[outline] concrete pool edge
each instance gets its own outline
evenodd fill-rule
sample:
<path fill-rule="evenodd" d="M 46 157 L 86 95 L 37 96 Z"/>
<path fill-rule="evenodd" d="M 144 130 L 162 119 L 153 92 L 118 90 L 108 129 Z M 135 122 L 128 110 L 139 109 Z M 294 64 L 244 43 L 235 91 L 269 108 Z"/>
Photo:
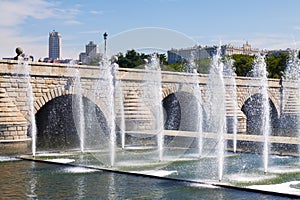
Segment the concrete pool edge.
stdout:
<path fill-rule="evenodd" d="M 55 162 L 47 160 L 38 159 L 31 157 L 27 157 L 30 155 L 20 155 L 16 157 L 18 158 L 27 161 L 31 161 L 50 164 L 67 166 L 74 167 L 81 167 L 94 170 L 108 172 L 127 175 L 138 176 L 142 177 L 159 179 L 164 180 L 174 181 L 184 183 L 197 184 L 201 184 L 203 185 L 219 187 L 229 189 L 237 190 L 241 191 L 258 193 L 282 197 L 286 197 L 294 199 L 299 199 L 300 197 L 300 193 L 299 195 L 295 194 L 278 192 L 252 188 L 235 186 L 224 183 L 213 182 L 211 183 L 200 181 L 192 180 L 188 180 L 176 178 L 160 176 L 148 174 L 136 173 L 138 172 L 125 171 L 111 168 L 99 167 L 76 164 L 68 163 Z"/>

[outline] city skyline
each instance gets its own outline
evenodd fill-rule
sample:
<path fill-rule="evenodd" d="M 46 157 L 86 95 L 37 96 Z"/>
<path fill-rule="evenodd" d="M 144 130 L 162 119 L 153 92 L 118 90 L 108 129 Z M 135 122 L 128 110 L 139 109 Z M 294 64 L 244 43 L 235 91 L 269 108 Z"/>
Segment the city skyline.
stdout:
<path fill-rule="evenodd" d="M 252 1 L 243 1 L 233 0 L 229 2 L 224 2 L 188 0 L 159 0 L 105 1 L 89 0 L 87 4 L 79 0 L 67 1 L 43 0 L 3 0 L 0 5 L 1 12 L 0 17 L 7 20 L 1 20 L 0 25 L 1 36 L 0 57 L 13 57 L 15 53 L 15 48 L 19 46 L 23 48 L 26 53 L 33 55 L 35 59 L 48 57 L 48 34 L 54 29 L 62 35 L 62 58 L 69 58 L 78 59 L 79 53 L 84 51 L 85 44 L 93 40 L 100 48 L 102 53 L 103 35 L 104 31 L 108 33 L 108 52 L 113 53 L 135 48 L 149 48 L 165 50 L 172 48 L 183 48 L 195 45 L 206 45 L 231 44 L 235 46 L 239 46 L 248 41 L 253 48 L 266 49 L 276 49 L 299 48 L 300 14 L 297 10 L 300 4 L 298 0 L 290 0 L 283 2 L 278 0 Z"/>

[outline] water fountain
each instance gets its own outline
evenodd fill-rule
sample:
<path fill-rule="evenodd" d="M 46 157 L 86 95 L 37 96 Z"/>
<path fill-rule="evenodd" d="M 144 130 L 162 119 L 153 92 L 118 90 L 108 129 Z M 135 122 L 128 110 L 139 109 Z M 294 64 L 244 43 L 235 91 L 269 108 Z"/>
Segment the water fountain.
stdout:
<path fill-rule="evenodd" d="M 270 147 L 269 146 L 270 125 L 270 108 L 269 104 L 268 87 L 267 70 L 264 56 L 260 54 L 258 54 L 255 59 L 252 71 L 251 70 L 253 77 L 259 78 L 261 82 L 261 88 L 260 88 L 262 96 L 262 103 L 263 107 L 262 114 L 262 122 L 261 135 L 263 135 L 263 156 L 264 170 L 265 174 L 268 170 L 269 154 Z"/>
<path fill-rule="evenodd" d="M 299 50 L 297 49 L 295 50 L 291 50 L 289 54 L 289 58 L 287 62 L 287 66 L 284 73 L 283 73 L 281 79 L 285 78 L 287 82 L 292 82 L 296 81 L 296 83 L 298 86 L 298 98 L 297 102 L 294 103 L 299 106 L 300 102 L 300 59 L 298 58 L 299 52 Z M 295 126 L 292 126 L 297 130 L 295 131 L 298 137 L 299 142 L 300 140 L 300 128 L 298 124 L 300 123 L 300 120 L 299 115 L 295 117 L 297 118 L 295 119 L 284 119 L 284 115 L 282 118 L 281 122 L 281 124 L 285 123 L 283 122 L 282 121 L 286 121 L 286 120 L 294 122 Z M 282 100 L 286 92 L 285 92 L 283 87 L 283 83 L 281 81 L 281 96 Z M 300 155 L 300 147 L 298 144 L 298 151 Z M 299 114 L 299 110 L 295 111 L 298 112 L 295 114 Z"/>
<path fill-rule="evenodd" d="M 24 96 L 28 97 L 26 104 L 28 105 L 28 110 L 25 111 L 28 112 L 28 113 L 30 125 L 30 133 L 32 140 L 32 155 L 35 156 L 36 154 L 36 140 L 37 132 L 35 116 L 34 109 L 34 99 L 32 87 L 30 80 L 31 80 L 30 73 L 29 57 L 25 56 L 23 57 L 19 57 L 18 62 L 18 63 L 13 70 L 15 75 L 19 76 L 20 80 L 24 80 L 24 82 L 26 85 L 26 92 L 25 90 L 26 95 Z"/>
<path fill-rule="evenodd" d="M 112 168 L 115 164 L 116 144 L 115 123 L 116 120 L 115 115 L 115 90 L 116 82 L 115 75 L 117 68 L 114 64 L 115 63 L 110 63 L 108 58 L 105 56 L 100 62 L 100 78 L 99 76 L 100 81 L 98 83 L 98 87 L 96 93 L 99 94 L 99 92 L 103 92 L 103 90 L 106 91 L 107 96 L 103 99 L 107 107 L 107 112 L 106 110 L 107 116 L 107 121 L 109 129 L 109 147 L 110 159 L 109 164 Z"/>
<path fill-rule="evenodd" d="M 186 67 L 185 71 L 190 74 L 191 74 L 189 81 L 191 81 L 191 92 L 195 98 L 196 100 L 197 114 L 195 122 L 197 124 L 196 131 L 199 134 L 197 135 L 198 141 L 198 153 L 199 159 L 202 155 L 203 145 L 203 125 L 202 127 L 203 122 L 203 118 L 202 99 L 201 90 L 199 86 L 199 75 L 197 71 L 197 66 L 195 62 L 195 58 L 194 53 L 192 53 L 187 66 Z"/>
<path fill-rule="evenodd" d="M 164 141 L 164 137 L 163 132 L 164 128 L 163 121 L 163 110 L 161 102 L 162 102 L 161 76 L 161 73 L 160 62 L 156 55 L 157 54 L 153 54 L 149 61 L 145 66 L 145 76 L 144 80 L 145 80 L 142 93 L 142 98 L 145 104 L 150 107 L 150 109 L 154 117 L 153 118 L 153 130 L 155 133 L 157 142 L 158 156 L 159 161 L 163 161 Z"/>
<path fill-rule="evenodd" d="M 229 83 L 231 86 L 231 88 L 229 90 L 231 94 L 229 94 L 230 96 L 231 102 L 228 104 L 231 104 L 232 114 L 232 119 L 230 120 L 231 124 L 231 129 L 233 136 L 233 152 L 236 152 L 237 148 L 237 126 L 238 122 L 237 117 L 237 107 L 238 109 L 237 100 L 236 81 L 235 79 L 236 75 L 234 70 L 233 67 L 233 60 L 231 59 L 226 59 L 224 65 L 224 75 L 228 80 L 229 78 Z"/>
<path fill-rule="evenodd" d="M 85 144 L 85 127 L 84 110 L 83 99 L 82 88 L 80 78 L 80 74 L 78 69 L 75 69 L 75 74 L 74 72 L 75 78 L 74 83 L 74 87 L 76 95 L 74 95 L 73 104 L 72 108 L 74 119 L 78 134 L 79 134 L 80 144 L 80 151 L 83 152 L 84 152 Z"/>
<path fill-rule="evenodd" d="M 228 187 L 244 187 L 249 190 L 253 185 L 260 184 L 264 181 L 275 181 L 283 177 L 283 172 L 278 172 L 273 168 L 288 163 L 297 171 L 299 167 L 295 158 L 287 157 L 272 157 L 272 163 L 268 163 L 270 146 L 268 136 L 270 128 L 268 124 L 270 114 L 264 111 L 264 123 L 263 140 L 264 148 L 263 152 L 264 170 L 260 169 L 260 155 L 253 154 L 235 153 L 226 152 L 226 142 L 231 134 L 227 134 L 226 123 L 226 94 L 224 82 L 231 85 L 234 91 L 233 73 L 225 74 L 225 79 L 223 73 L 226 65 L 233 65 L 221 61 L 220 47 L 217 53 L 212 59 L 210 73 L 207 77 L 207 90 L 206 94 L 201 94 L 199 83 L 199 75 L 193 70 L 188 74 L 184 84 L 191 86 L 189 90 L 196 100 L 198 106 L 197 123 L 197 128 L 190 131 L 181 130 L 177 131 L 163 131 L 161 74 L 158 59 L 154 56 L 146 66 L 146 70 L 138 73 L 144 74 L 144 85 L 146 89 L 140 94 L 143 99 L 143 105 L 147 105 L 153 116 L 154 121 L 153 132 L 148 133 L 147 137 L 155 137 L 156 141 L 151 143 L 157 145 L 154 151 L 147 146 L 141 145 L 140 149 L 126 148 L 130 146 L 130 140 L 125 142 L 125 133 L 131 135 L 130 130 L 125 132 L 124 121 L 119 122 L 121 145 L 118 149 L 116 129 L 116 116 L 123 116 L 122 110 L 115 107 L 122 107 L 122 100 L 116 102 L 116 93 L 122 93 L 116 76 L 118 70 L 114 62 L 104 59 L 100 64 L 99 79 L 95 87 L 95 100 L 99 97 L 104 105 L 103 112 L 107 120 L 109 135 L 101 134 L 101 141 L 105 147 L 97 149 L 93 152 L 84 150 L 79 157 L 76 153 L 54 156 L 65 158 L 72 157 L 72 164 L 110 171 L 114 170 L 119 172 L 154 177 L 163 177 L 167 179 L 188 181 Z M 269 110 L 267 92 L 268 91 L 265 64 L 263 57 L 259 55 L 254 65 L 253 73 L 257 79 L 261 80 L 262 103 L 265 110 Z M 185 137 L 190 139 L 187 146 L 175 146 L 180 142 L 184 143 Z M 174 136 L 172 146 L 164 138 Z M 233 132 L 233 141 L 236 143 L 237 137 L 236 132 Z M 194 63 L 190 62 L 190 68 L 195 69 Z M 191 141 L 195 139 L 199 142 L 195 145 Z M 202 102 L 201 95 L 205 96 L 205 101 Z M 269 171 L 269 165 L 272 165 L 273 169 Z M 172 157 L 170 153 L 179 154 Z M 232 105 L 236 106 L 236 102 L 232 101 Z M 46 159 L 40 155 L 39 159 Z M 119 115 L 115 113 L 119 109 Z M 236 149 L 236 144 L 234 145 L 234 152 Z M 234 99 L 235 94 L 231 94 Z M 203 111 L 206 115 L 202 116 Z"/>
<path fill-rule="evenodd" d="M 117 124 L 119 127 L 121 138 L 121 148 L 124 149 L 126 144 L 126 139 L 125 141 L 126 133 L 125 119 L 124 108 L 124 103 L 122 87 L 122 81 L 120 80 L 119 79 L 116 83 L 116 88 L 115 86 L 116 92 L 120 96 L 118 100 L 119 104 L 119 120 Z"/>
<path fill-rule="evenodd" d="M 225 143 L 224 134 L 226 133 L 225 100 L 225 92 L 224 81 L 223 76 L 224 64 L 221 60 L 221 50 L 219 46 L 216 53 L 212 59 L 210 73 L 208 79 L 207 87 L 208 87 L 207 93 L 209 105 L 208 106 L 208 121 L 206 129 L 210 132 L 217 135 L 216 139 L 214 140 L 212 145 L 216 146 L 212 149 L 209 151 L 215 151 L 217 157 L 218 169 L 218 178 L 220 182 L 223 177 L 224 163 Z"/>

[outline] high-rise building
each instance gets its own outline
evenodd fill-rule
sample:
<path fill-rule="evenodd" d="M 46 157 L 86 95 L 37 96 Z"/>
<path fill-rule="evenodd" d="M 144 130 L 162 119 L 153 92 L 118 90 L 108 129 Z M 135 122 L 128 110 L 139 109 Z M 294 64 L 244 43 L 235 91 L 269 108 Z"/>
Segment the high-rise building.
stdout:
<path fill-rule="evenodd" d="M 60 33 L 53 30 L 53 31 L 49 33 L 49 59 L 55 60 L 60 59 L 61 59 L 62 45 L 61 37 Z"/>
<path fill-rule="evenodd" d="M 98 53 L 98 45 L 96 44 L 92 41 L 90 41 L 85 47 L 85 52 L 81 52 L 79 55 L 79 61 L 86 64 L 97 63 L 101 59 L 103 55 L 100 53 Z"/>

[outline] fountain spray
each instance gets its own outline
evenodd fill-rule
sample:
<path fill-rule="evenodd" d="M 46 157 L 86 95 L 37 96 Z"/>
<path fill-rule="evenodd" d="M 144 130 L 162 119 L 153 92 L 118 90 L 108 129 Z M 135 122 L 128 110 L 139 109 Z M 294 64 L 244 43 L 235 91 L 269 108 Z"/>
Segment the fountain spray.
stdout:
<path fill-rule="evenodd" d="M 198 156 L 200 157 L 202 156 L 203 144 L 203 139 L 202 120 L 203 120 L 202 101 L 201 90 L 199 86 L 199 75 L 197 71 L 197 66 L 196 66 L 194 53 L 192 53 L 189 61 L 189 65 L 186 70 L 186 72 L 191 74 L 192 86 L 191 87 L 192 92 L 196 99 L 197 103 L 197 108 L 198 113 L 197 116 L 197 120 L 196 122 L 198 126 L 197 125 L 198 148 Z"/>
<path fill-rule="evenodd" d="M 152 112 L 154 116 L 156 136 L 157 138 L 157 144 L 159 161 L 162 161 L 163 157 L 164 137 L 163 133 L 164 129 L 163 111 L 162 102 L 162 98 L 161 77 L 161 71 L 159 59 L 157 58 L 156 54 L 153 54 L 149 62 L 145 66 L 146 71 L 147 75 L 145 78 L 146 83 L 144 91 L 144 98 L 147 98 L 149 102 L 148 103 L 151 108 Z"/>
<path fill-rule="evenodd" d="M 25 57 L 18 60 L 18 66 L 17 73 L 20 74 L 24 74 L 25 80 L 26 78 L 27 92 L 27 96 L 29 97 L 28 102 L 28 112 L 31 125 L 31 130 L 30 134 L 32 138 L 32 156 L 35 157 L 36 155 L 36 138 L 37 134 L 36 121 L 34 111 L 34 99 L 32 86 L 30 80 L 31 80 L 30 73 L 30 67 L 28 63 L 29 58 Z"/>
<path fill-rule="evenodd" d="M 270 109 L 268 93 L 268 85 L 267 72 L 266 67 L 265 56 L 259 53 L 256 57 L 254 61 L 253 69 L 252 70 L 253 76 L 259 78 L 261 83 L 261 88 L 260 88 L 262 96 L 263 113 L 262 114 L 262 129 L 261 129 L 263 137 L 263 157 L 264 173 L 267 173 L 268 170 L 269 152 L 270 147 L 269 146 L 270 123 Z"/>
<path fill-rule="evenodd" d="M 284 73 L 284 78 L 288 81 L 297 81 L 298 87 L 298 99 L 300 99 L 300 59 L 298 58 L 299 52 L 299 50 L 297 49 L 295 50 L 291 50 L 289 53 L 289 58 L 287 62 L 287 66 Z M 283 94 L 284 96 L 282 81 L 281 83 L 281 99 L 283 99 Z M 298 141 L 300 141 L 300 130 L 298 126 L 297 129 Z M 300 145 L 298 145 L 298 152 L 300 156 Z M 300 120 L 298 116 L 297 119 L 297 124 L 298 124 Z M 281 109 L 282 107 L 282 100 L 281 102 Z M 282 117 L 282 113 L 281 112 L 281 115 Z M 280 110 L 282 111 L 282 109 Z"/>
<path fill-rule="evenodd" d="M 208 111 L 209 109 L 208 118 L 208 130 L 217 135 L 216 148 L 218 168 L 218 178 L 221 182 L 223 175 L 224 162 L 224 158 L 225 142 L 224 135 L 226 131 L 226 121 L 225 98 L 225 89 L 223 75 L 224 64 L 221 60 L 221 50 L 220 45 L 217 50 L 216 54 L 212 57 L 211 66 L 208 83 L 208 102 L 209 106 Z"/>
<path fill-rule="evenodd" d="M 76 89 L 75 104 L 77 104 L 74 108 L 79 111 L 76 114 L 76 118 L 80 117 L 78 118 L 79 121 L 74 124 L 79 124 L 79 128 L 78 133 L 79 131 L 80 145 L 80 151 L 83 152 L 84 152 L 85 144 L 85 129 L 84 131 L 85 125 L 84 112 L 83 99 L 82 88 L 80 78 L 80 74 L 78 69 L 76 69 L 75 72 L 75 76 L 74 89 Z"/>
<path fill-rule="evenodd" d="M 237 147 L 237 126 L 238 122 L 237 117 L 237 107 L 238 109 L 237 100 L 237 93 L 235 76 L 235 72 L 233 68 L 233 59 L 225 59 L 224 71 L 224 75 L 229 79 L 231 87 L 230 89 L 231 91 L 231 95 L 230 93 L 231 98 L 232 110 L 232 125 L 233 143 L 233 151 L 235 154 Z"/>

